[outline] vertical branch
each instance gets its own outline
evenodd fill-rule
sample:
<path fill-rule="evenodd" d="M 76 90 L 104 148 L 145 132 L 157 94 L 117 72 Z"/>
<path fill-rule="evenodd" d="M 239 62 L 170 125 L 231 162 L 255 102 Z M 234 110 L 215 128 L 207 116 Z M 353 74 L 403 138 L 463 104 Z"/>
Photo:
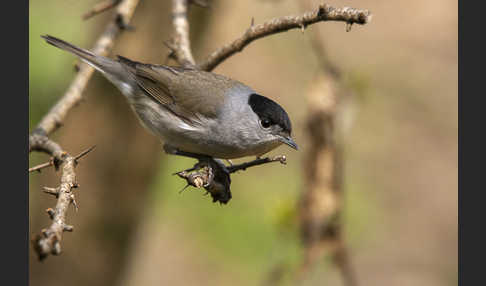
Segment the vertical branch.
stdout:
<path fill-rule="evenodd" d="M 309 142 L 309 146 L 304 160 L 305 186 L 301 198 L 299 208 L 301 235 L 304 247 L 304 257 L 299 274 L 302 279 L 312 268 L 316 261 L 326 253 L 330 253 L 333 257 L 335 264 L 341 272 L 345 285 L 357 285 L 354 272 L 351 265 L 342 232 L 342 185 L 343 175 L 342 171 L 343 161 L 341 147 L 336 137 L 337 130 L 336 121 L 339 100 L 337 83 L 334 77 L 327 73 L 320 73 L 317 77 L 315 83 L 308 94 L 308 116 L 306 126 L 306 132 Z"/>
<path fill-rule="evenodd" d="M 181 65 L 186 66 L 188 65 L 193 66 L 195 65 L 195 61 L 192 54 L 191 49 L 189 34 L 189 23 L 187 17 L 188 12 L 189 0 L 173 0 L 172 18 L 175 35 L 173 39 L 172 43 L 169 43 L 169 48 L 171 48 L 173 52 L 174 57 Z"/>
<path fill-rule="evenodd" d="M 337 118 L 341 113 L 340 104 L 343 96 L 351 94 L 340 85 L 341 73 L 339 69 L 330 59 L 327 54 L 322 40 L 315 30 L 311 37 L 313 47 L 320 65 L 320 70 L 308 95 L 308 116 L 306 122 L 306 132 L 310 145 L 305 156 L 304 171 L 306 177 L 304 190 L 301 195 L 300 210 L 301 235 L 304 247 L 304 260 L 301 265 L 298 278 L 302 279 L 325 253 L 331 254 L 335 265 L 340 271 L 344 284 L 351 286 L 357 285 L 356 275 L 351 263 L 342 231 L 342 204 L 343 158 L 341 142 L 337 137 L 338 131 Z"/>

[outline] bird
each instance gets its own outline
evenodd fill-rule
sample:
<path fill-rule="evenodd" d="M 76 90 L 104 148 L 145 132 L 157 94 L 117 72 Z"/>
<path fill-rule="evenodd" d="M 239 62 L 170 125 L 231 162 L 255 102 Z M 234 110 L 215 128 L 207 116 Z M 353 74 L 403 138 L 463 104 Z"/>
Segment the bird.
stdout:
<path fill-rule="evenodd" d="M 292 126 L 287 112 L 275 101 L 258 93 L 248 86 L 238 81 L 216 73 L 199 70 L 193 66 L 185 67 L 141 63 L 119 55 L 114 59 L 98 55 L 50 35 L 41 35 L 43 39 L 50 44 L 75 55 L 98 71 L 120 90 L 144 127 L 162 141 L 166 153 L 196 158 L 207 157 L 229 160 L 253 155 L 258 158 L 283 144 L 298 151 L 298 146 L 291 136 Z"/>

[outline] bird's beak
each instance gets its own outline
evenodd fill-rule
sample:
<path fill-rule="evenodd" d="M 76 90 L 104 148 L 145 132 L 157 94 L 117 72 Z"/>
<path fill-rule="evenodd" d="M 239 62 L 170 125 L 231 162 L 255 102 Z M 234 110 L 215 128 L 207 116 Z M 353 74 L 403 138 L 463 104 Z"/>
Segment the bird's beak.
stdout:
<path fill-rule="evenodd" d="M 298 146 L 294 140 L 289 136 L 287 137 L 281 136 L 280 139 L 281 142 L 287 145 L 296 150 L 298 150 Z"/>

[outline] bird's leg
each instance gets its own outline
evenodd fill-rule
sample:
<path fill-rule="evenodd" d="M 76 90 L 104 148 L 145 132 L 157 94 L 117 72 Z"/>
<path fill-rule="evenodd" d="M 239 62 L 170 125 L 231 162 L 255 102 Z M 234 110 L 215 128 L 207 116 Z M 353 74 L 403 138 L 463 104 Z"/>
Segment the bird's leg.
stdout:
<path fill-rule="evenodd" d="M 231 180 L 230 176 L 230 172 L 222 160 L 214 158 L 210 156 L 183 151 L 166 144 L 165 143 L 164 149 L 167 154 L 176 155 L 197 159 L 198 161 L 193 167 L 186 170 L 175 173 L 178 176 L 186 180 L 189 185 L 199 188 L 204 187 L 205 190 L 210 193 L 214 203 L 217 201 L 225 205 L 232 197 L 230 189 Z"/>
<path fill-rule="evenodd" d="M 186 157 L 192 158 L 196 159 L 200 161 L 205 161 L 212 160 L 212 157 L 206 155 L 188 152 L 177 149 L 177 148 L 167 144 L 164 144 L 163 147 L 164 151 L 168 154 L 172 155 L 176 155 Z"/>
<path fill-rule="evenodd" d="M 216 165 L 220 167 L 223 171 L 227 171 L 226 167 L 222 161 L 214 158 L 210 156 L 201 154 L 193 153 L 180 150 L 168 144 L 163 145 L 164 151 L 168 154 L 175 155 L 197 159 L 199 162 L 194 165 L 193 167 L 180 172 L 174 173 L 177 174 L 183 172 L 190 172 L 204 168 L 202 167 L 207 167 L 211 168 L 211 167 Z"/>

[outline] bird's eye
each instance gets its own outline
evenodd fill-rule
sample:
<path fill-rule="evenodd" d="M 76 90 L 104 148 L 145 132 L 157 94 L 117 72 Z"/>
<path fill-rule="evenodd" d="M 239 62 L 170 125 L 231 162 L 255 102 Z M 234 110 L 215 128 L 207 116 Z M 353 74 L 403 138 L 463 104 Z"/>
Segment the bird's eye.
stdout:
<path fill-rule="evenodd" d="M 268 119 L 262 119 L 261 122 L 262 127 L 265 128 L 269 128 L 271 125 L 271 121 Z"/>

